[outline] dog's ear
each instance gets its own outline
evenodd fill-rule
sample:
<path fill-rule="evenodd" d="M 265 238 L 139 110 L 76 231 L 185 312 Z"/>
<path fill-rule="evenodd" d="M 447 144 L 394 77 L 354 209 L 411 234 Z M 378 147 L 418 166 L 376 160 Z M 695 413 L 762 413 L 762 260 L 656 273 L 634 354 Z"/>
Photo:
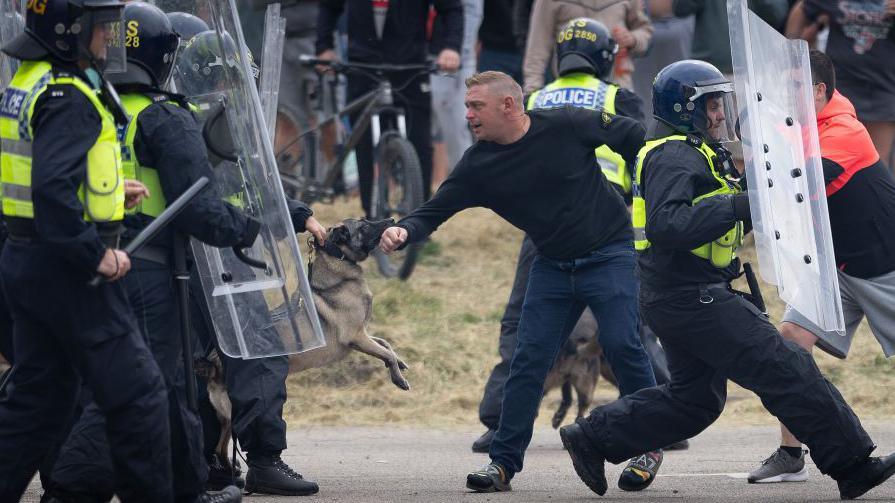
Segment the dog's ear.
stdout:
<path fill-rule="evenodd" d="M 345 244 L 349 242 L 350 238 L 350 233 L 348 229 L 343 225 L 333 228 L 329 240 L 334 244 Z"/>

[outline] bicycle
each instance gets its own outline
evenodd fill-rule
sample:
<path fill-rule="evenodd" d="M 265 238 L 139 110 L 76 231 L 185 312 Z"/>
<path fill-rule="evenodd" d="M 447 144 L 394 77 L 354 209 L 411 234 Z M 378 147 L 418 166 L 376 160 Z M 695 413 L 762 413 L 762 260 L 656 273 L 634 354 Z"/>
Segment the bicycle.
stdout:
<path fill-rule="evenodd" d="M 373 138 L 374 172 L 371 202 L 371 219 L 398 218 L 405 216 L 423 203 L 423 179 L 418 156 L 412 144 L 406 139 L 405 112 L 394 104 L 394 96 L 420 75 L 437 71 L 435 64 L 376 64 L 326 61 L 310 56 L 301 56 L 301 64 L 307 66 L 327 66 L 337 74 L 360 73 L 377 83 L 375 88 L 299 134 L 296 138 L 277 148 L 277 161 L 284 186 L 291 195 L 309 204 L 313 202 L 332 202 L 336 194 L 336 184 L 340 182 L 345 161 L 360 141 L 367 128 L 371 128 Z M 361 109 L 353 124 L 352 131 L 331 162 L 320 161 L 317 147 L 321 131 L 326 124 L 343 119 Z M 406 280 L 414 269 L 421 244 L 410 244 L 401 251 L 387 256 L 376 249 L 373 254 L 382 275 Z M 413 72 L 402 85 L 393 87 L 385 73 L 398 71 Z M 300 152 L 294 159 L 287 152 L 297 145 L 302 145 Z M 336 93 L 329 93 L 334 100 Z"/>

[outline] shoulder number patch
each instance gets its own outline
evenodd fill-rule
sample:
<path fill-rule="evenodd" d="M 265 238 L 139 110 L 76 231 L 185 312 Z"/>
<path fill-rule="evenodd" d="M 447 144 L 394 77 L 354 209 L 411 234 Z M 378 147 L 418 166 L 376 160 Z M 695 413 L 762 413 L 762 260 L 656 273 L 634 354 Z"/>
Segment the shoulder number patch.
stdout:
<path fill-rule="evenodd" d="M 23 90 L 7 88 L 0 97 L 0 116 L 1 116 L 13 119 L 18 119 L 27 95 L 27 93 Z"/>

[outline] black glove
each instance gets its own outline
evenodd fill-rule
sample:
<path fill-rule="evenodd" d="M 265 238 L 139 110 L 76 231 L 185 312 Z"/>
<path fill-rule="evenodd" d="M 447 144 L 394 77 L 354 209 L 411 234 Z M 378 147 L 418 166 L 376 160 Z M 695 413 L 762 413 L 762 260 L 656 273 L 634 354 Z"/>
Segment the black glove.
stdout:
<path fill-rule="evenodd" d="M 252 217 L 247 215 L 246 230 L 241 242 L 236 245 L 240 248 L 248 248 L 252 247 L 260 231 L 261 225 L 260 221 Z"/>
<path fill-rule="evenodd" d="M 734 195 L 730 198 L 733 208 L 735 219 L 742 221 L 750 221 L 751 217 L 749 195 L 748 191 L 744 191 Z"/>
<path fill-rule="evenodd" d="M 313 211 L 305 204 L 295 199 L 287 198 L 287 205 L 291 221 L 292 221 L 295 232 L 298 233 L 305 232 L 306 230 L 305 226 L 307 219 L 313 215 Z"/>

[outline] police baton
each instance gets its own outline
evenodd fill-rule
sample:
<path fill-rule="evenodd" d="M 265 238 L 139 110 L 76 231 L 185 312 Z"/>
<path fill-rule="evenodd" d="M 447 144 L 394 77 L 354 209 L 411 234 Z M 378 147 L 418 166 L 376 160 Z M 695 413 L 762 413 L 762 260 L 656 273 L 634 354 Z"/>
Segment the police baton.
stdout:
<path fill-rule="evenodd" d="M 755 305 L 764 313 L 767 313 L 767 311 L 759 285 L 755 274 L 750 263 L 743 263 L 743 269 L 747 283 Z"/>
<path fill-rule="evenodd" d="M 166 209 L 161 213 L 125 247 L 124 252 L 131 256 L 149 242 L 183 210 L 198 194 L 202 190 L 209 184 L 209 179 L 203 176 L 194 183 L 182 194 L 178 198 L 168 205 Z M 103 275 L 97 273 L 90 281 L 88 285 L 92 287 L 98 287 L 105 279 Z"/>

